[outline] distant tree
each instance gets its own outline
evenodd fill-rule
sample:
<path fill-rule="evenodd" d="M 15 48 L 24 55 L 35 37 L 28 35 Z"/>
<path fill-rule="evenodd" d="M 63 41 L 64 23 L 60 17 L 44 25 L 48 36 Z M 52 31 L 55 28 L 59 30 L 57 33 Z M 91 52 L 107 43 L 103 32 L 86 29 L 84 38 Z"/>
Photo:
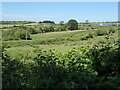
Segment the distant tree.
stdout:
<path fill-rule="evenodd" d="M 39 23 L 42 23 L 40 20 Z"/>
<path fill-rule="evenodd" d="M 76 20 L 72 19 L 68 21 L 68 29 L 71 30 L 77 30 L 78 28 L 78 22 Z"/>
<path fill-rule="evenodd" d="M 54 21 L 46 20 L 41 23 L 48 23 L 55 24 L 55 22 Z"/>
<path fill-rule="evenodd" d="M 60 21 L 60 25 L 63 25 L 64 23 L 64 21 Z"/>
<path fill-rule="evenodd" d="M 88 24 L 89 22 L 89 20 L 84 21 Z"/>

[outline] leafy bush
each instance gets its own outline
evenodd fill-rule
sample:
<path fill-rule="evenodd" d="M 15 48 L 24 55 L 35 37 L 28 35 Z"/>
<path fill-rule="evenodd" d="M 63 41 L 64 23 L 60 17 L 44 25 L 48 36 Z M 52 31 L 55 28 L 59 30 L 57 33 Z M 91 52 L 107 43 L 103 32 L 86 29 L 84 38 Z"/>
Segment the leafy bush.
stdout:
<path fill-rule="evenodd" d="M 106 30 L 97 30 L 96 34 L 98 35 L 96 36 L 100 36 L 107 35 L 108 34 Z"/>
<path fill-rule="evenodd" d="M 52 26 L 48 27 L 44 27 L 43 29 L 43 33 L 44 31 L 45 33 L 48 32 L 54 32 L 54 27 Z"/>
<path fill-rule="evenodd" d="M 87 38 L 93 38 L 94 36 L 94 34 L 93 33 L 89 33 L 86 37 Z"/>
<path fill-rule="evenodd" d="M 14 37 L 14 34 L 15 30 L 11 30 L 7 31 L 3 30 L 2 32 L 2 36 L 4 41 L 11 40 L 17 39 Z"/>
<path fill-rule="evenodd" d="M 38 32 L 35 28 L 31 27 L 27 27 L 27 31 L 31 34 L 38 34 Z"/>
<path fill-rule="evenodd" d="M 84 63 L 84 60 L 85 56 L 80 57 L 78 51 L 75 50 L 77 49 L 70 50 L 67 54 L 63 55 L 60 53 L 53 50 L 52 52 L 51 50 L 47 52 L 42 50 L 38 50 L 37 57 L 33 60 L 28 59 L 24 60 L 25 59 L 18 60 L 12 59 L 8 56 L 4 54 L 3 55 L 3 88 L 13 88 L 11 87 L 18 88 L 70 88 L 77 88 L 81 87 L 82 88 L 87 88 L 83 86 L 85 85 L 84 84 L 88 86 L 92 86 L 91 85 L 94 80 L 92 77 L 94 77 L 95 76 L 91 74 L 90 71 L 88 71 L 86 66 L 88 62 L 90 61 L 86 59 Z M 88 78 L 88 74 L 90 78 L 91 77 L 91 79 Z M 88 80 L 87 81 L 87 82 L 84 81 Z M 63 57 L 60 56 L 62 55 Z M 83 70 L 86 69 L 85 71 Z M 71 57 L 72 55 L 72 59 Z M 16 82 L 18 83 L 15 83 Z"/>
<path fill-rule="evenodd" d="M 117 43 L 113 46 L 105 43 L 106 44 L 103 44 L 95 45 L 92 50 L 90 50 L 89 54 L 90 58 L 93 62 L 92 64 L 95 71 L 97 71 L 99 76 L 115 75 L 120 74 L 120 70 L 119 72 L 120 66 L 119 67 L 120 62 L 119 59 L 120 59 L 119 57 L 120 53 L 120 49 L 119 45 L 120 45 L 119 43 Z"/>
<path fill-rule="evenodd" d="M 94 36 L 94 34 L 92 33 L 91 33 L 87 34 L 87 35 L 82 37 L 81 40 L 86 40 L 90 38 L 93 38 Z"/>
<path fill-rule="evenodd" d="M 66 25 L 62 25 L 60 26 L 55 28 L 55 31 L 66 31 L 67 29 Z"/>
<path fill-rule="evenodd" d="M 109 33 L 115 33 L 116 30 L 111 28 L 109 31 Z"/>
<path fill-rule="evenodd" d="M 119 42 L 112 45 L 107 44 L 96 45 L 92 47 L 93 46 L 82 47 L 78 48 L 74 48 L 68 51 L 67 53 L 63 54 L 55 50 L 51 50 L 47 51 L 43 50 L 39 50 L 38 48 L 33 52 L 37 54 L 37 55 L 32 61 L 31 58 L 29 58 L 27 54 L 25 54 L 26 58 L 23 58 L 19 60 L 13 59 L 3 53 L 2 57 L 3 59 L 3 88 L 12 88 L 16 89 L 18 88 L 25 89 L 30 88 L 34 89 L 39 88 L 54 88 L 77 89 L 90 89 L 101 90 L 101 88 L 106 88 L 106 90 L 112 89 L 119 90 L 119 83 L 120 76 L 119 78 L 120 73 L 119 69 L 120 69 L 119 63 L 120 65 L 119 57 L 120 53 Z"/>
<path fill-rule="evenodd" d="M 24 30 L 16 30 L 15 35 L 16 39 L 19 39 L 26 40 L 24 39 L 31 40 L 30 33 L 29 35 L 28 31 Z"/>

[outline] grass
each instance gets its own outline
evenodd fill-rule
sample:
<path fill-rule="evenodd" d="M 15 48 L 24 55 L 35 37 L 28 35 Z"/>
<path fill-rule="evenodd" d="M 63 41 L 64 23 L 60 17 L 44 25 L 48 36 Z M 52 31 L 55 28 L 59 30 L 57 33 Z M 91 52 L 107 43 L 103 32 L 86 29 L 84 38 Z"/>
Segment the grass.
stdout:
<path fill-rule="evenodd" d="M 25 40 L 8 41 L 4 41 L 3 43 L 9 45 L 10 47 L 11 48 L 6 48 L 5 54 L 6 53 L 12 57 L 15 58 L 19 58 L 26 57 L 26 55 L 33 58 L 36 56 L 34 53 L 35 50 L 39 48 L 42 49 L 47 50 L 51 49 L 55 49 L 64 53 L 68 50 L 74 47 L 80 47 L 82 45 L 92 45 L 98 43 L 103 43 L 108 42 L 106 38 L 104 38 L 108 35 L 98 36 L 96 36 L 96 34 L 97 30 L 92 30 L 86 31 L 88 30 L 82 31 L 76 30 L 78 31 L 70 31 L 56 32 L 46 33 L 31 35 L 32 36 L 32 40 L 25 41 Z M 111 42 L 115 42 L 114 41 L 113 39 L 117 40 L 118 38 L 118 31 L 115 31 L 115 33 L 113 33 L 110 37 L 109 41 Z M 85 37 L 90 34 L 92 33 L 93 37 L 94 38 L 88 38 L 85 40 L 81 40 L 81 38 Z"/>
<path fill-rule="evenodd" d="M 18 59 L 27 58 L 28 57 L 33 58 L 37 55 L 34 53 L 35 48 L 27 46 L 23 47 L 15 47 L 7 48 L 5 52 L 7 55 L 11 56 L 11 58 Z"/>
<path fill-rule="evenodd" d="M 11 47 L 26 46 L 26 44 L 29 45 L 39 45 L 43 44 L 41 45 L 52 44 L 66 44 L 78 41 L 80 41 L 80 40 L 82 37 L 87 35 L 89 31 L 74 31 L 70 32 L 72 31 L 68 31 L 66 32 L 62 32 L 58 33 L 60 32 L 56 32 L 41 34 L 31 35 L 32 39 L 33 40 L 24 41 L 26 40 L 19 40 L 9 41 L 5 41 L 4 43 L 11 46 Z"/>
<path fill-rule="evenodd" d="M 76 42 L 82 42 L 82 41 L 86 42 L 86 40 L 90 40 L 93 39 L 93 40 L 99 36 L 96 36 L 96 32 L 99 30 L 90 30 L 86 31 L 88 30 L 83 31 L 77 30 L 75 31 L 68 31 L 58 32 L 44 33 L 31 35 L 32 39 L 33 40 L 26 40 L 28 41 L 22 40 L 7 41 L 3 42 L 5 43 L 11 46 L 11 47 L 26 46 L 26 44 L 31 46 L 32 45 L 42 45 L 40 44 L 44 45 L 49 44 L 47 45 L 52 44 L 56 44 L 54 45 L 59 44 L 57 45 L 62 44 L 68 44 Z M 92 38 L 91 36 L 92 34 Z M 100 37 L 102 37 L 101 35 Z"/>

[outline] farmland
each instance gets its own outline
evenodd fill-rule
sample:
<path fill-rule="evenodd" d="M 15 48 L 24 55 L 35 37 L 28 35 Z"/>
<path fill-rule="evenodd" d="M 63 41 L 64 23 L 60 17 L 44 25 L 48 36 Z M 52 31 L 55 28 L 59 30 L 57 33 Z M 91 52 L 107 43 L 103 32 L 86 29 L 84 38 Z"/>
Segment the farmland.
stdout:
<path fill-rule="evenodd" d="M 99 27 L 101 26 L 97 27 L 96 29 L 92 30 L 93 29 L 87 30 L 82 30 L 66 31 L 50 32 L 45 33 L 31 34 L 31 36 L 32 40 L 16 40 L 4 41 L 3 44 L 7 45 L 9 48 L 10 46 L 9 51 L 12 47 L 13 50 L 15 46 L 17 49 L 18 47 L 18 49 L 23 47 L 24 50 L 24 46 L 26 49 L 26 45 L 28 48 L 28 46 L 33 48 L 38 47 L 42 49 L 47 49 L 45 50 L 51 49 L 55 49 L 59 50 L 63 52 L 66 52 L 64 51 L 70 49 L 74 47 L 78 47 L 82 45 L 92 45 L 103 42 L 103 43 L 107 41 L 106 37 L 110 34 L 106 34 L 111 30 L 111 31 L 115 31 L 115 32 L 111 34 L 110 39 L 109 41 L 112 42 L 113 42 L 113 41 L 118 39 L 118 32 L 117 27 Z M 33 25 L 38 25 L 33 23 L 34 24 L 30 24 L 34 26 L 32 27 L 36 27 Z M 103 35 L 98 35 L 99 33 L 103 33 Z M 102 29 L 100 30 L 97 29 Z M 47 23 L 46 25 L 48 25 Z"/>
<path fill-rule="evenodd" d="M 102 43 L 103 41 L 103 43 L 107 41 L 107 39 L 105 37 L 108 35 L 98 36 L 97 35 L 98 30 L 77 30 L 73 31 L 68 31 L 56 32 L 44 33 L 31 35 L 32 39 L 33 40 L 27 40 L 29 41 L 23 40 L 7 41 L 3 42 L 8 45 L 9 47 L 10 45 L 9 51 L 11 48 L 14 49 L 14 47 L 18 48 L 18 49 L 23 47 L 24 50 L 24 46 L 26 49 L 26 46 L 33 47 L 33 48 L 38 47 L 42 49 L 47 49 L 45 50 L 52 49 L 56 49 L 64 52 L 66 50 L 70 49 L 74 47 L 78 47 L 82 45 L 93 45 L 97 43 Z M 117 40 L 118 38 L 118 31 L 116 30 L 114 34 L 113 32 L 113 36 L 112 34 L 109 41 L 112 42 L 115 40 L 113 39 Z M 105 30 L 101 30 L 101 31 L 106 32 Z M 109 31 L 108 29 L 107 33 Z M 91 35 L 92 37 L 89 36 Z"/>
<path fill-rule="evenodd" d="M 69 89 L 74 88 L 77 90 L 78 88 L 89 89 L 95 88 L 97 90 L 103 88 L 112 88 L 118 90 L 120 81 L 118 81 L 119 77 L 119 59 L 118 57 L 120 53 L 119 50 L 119 41 L 118 34 L 119 30 L 118 26 L 98 26 L 93 23 L 78 23 L 77 30 L 65 23 L 63 24 L 43 23 L 29 22 L 23 23 L 14 22 L 14 24 L 7 22 L 6 25 L 5 21 L 2 27 L 3 41 L 2 45 L 3 47 L 3 57 L 2 55 L 3 61 L 3 88 L 10 88 L 14 86 L 14 88 L 64 88 Z"/>

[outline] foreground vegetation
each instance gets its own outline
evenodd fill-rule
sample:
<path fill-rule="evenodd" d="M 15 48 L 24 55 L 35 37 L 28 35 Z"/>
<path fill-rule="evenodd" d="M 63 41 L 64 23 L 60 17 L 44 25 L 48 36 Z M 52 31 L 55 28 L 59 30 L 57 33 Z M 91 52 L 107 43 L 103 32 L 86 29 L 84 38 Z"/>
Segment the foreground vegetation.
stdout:
<path fill-rule="evenodd" d="M 90 89 L 94 88 L 94 90 L 102 90 L 100 89 L 104 88 L 107 90 L 113 89 L 115 90 L 119 90 L 120 78 L 120 74 L 119 70 L 120 68 L 119 63 L 120 65 L 119 57 L 120 53 L 119 42 L 115 42 L 114 44 L 107 44 L 109 43 L 103 44 L 99 44 L 95 45 L 92 47 L 88 46 L 86 47 L 74 48 L 70 50 L 65 54 L 62 53 L 55 50 L 51 50 L 47 51 L 36 48 L 33 52 L 37 55 L 33 58 L 29 57 L 29 51 L 28 53 L 24 53 L 24 57 L 19 59 L 15 59 L 3 53 L 3 88 L 19 88 L 23 89 L 28 88 L 61 88 L 72 89 L 70 88 L 79 89 Z"/>

